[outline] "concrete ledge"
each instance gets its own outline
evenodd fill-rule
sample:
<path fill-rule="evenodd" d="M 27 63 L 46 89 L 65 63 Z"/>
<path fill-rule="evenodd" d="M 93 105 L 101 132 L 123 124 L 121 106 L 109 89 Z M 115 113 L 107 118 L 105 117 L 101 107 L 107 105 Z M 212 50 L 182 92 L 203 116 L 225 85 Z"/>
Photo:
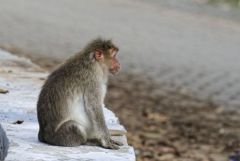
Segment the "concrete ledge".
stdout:
<path fill-rule="evenodd" d="M 0 93 L 0 121 L 7 134 L 10 141 L 10 146 L 8 155 L 5 161 L 56 161 L 63 160 L 74 161 L 78 160 L 121 161 L 134 161 L 135 159 L 134 149 L 127 145 L 126 136 L 119 136 L 115 138 L 125 143 L 119 150 L 110 150 L 99 147 L 90 146 L 68 147 L 60 147 L 47 145 L 39 142 L 37 138 L 38 126 L 36 115 L 36 103 L 39 92 L 44 80 L 48 74 L 39 67 L 27 59 L 14 56 L 4 51 L 0 50 L 0 89 L 7 90 L 9 93 Z M 119 124 L 118 119 L 111 111 L 105 108 L 104 113 L 107 123 L 109 129 L 122 131 L 124 134 L 125 130 L 124 127 Z"/>

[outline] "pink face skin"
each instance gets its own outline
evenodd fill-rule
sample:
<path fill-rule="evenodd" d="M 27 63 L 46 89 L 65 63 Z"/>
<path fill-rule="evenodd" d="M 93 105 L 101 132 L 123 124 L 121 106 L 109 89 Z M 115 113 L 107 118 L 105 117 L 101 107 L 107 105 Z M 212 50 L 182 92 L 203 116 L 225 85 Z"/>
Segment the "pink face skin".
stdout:
<path fill-rule="evenodd" d="M 110 58 L 110 63 L 106 63 L 109 64 L 110 67 L 109 68 L 110 73 L 114 74 L 113 75 L 117 73 L 120 70 L 121 66 L 118 60 L 117 61 L 117 56 L 116 58 L 118 50 L 116 49 L 110 49 L 109 51 L 111 59 Z M 98 62 L 104 62 L 104 55 L 103 51 L 100 50 L 96 50 L 95 53 L 95 57 Z"/>
<path fill-rule="evenodd" d="M 117 57 L 117 50 L 113 49 L 110 50 L 110 51 L 112 59 L 111 58 L 110 72 L 113 74 L 115 74 L 120 70 L 121 66 L 119 62 L 119 60 L 118 62 L 116 55 Z"/>

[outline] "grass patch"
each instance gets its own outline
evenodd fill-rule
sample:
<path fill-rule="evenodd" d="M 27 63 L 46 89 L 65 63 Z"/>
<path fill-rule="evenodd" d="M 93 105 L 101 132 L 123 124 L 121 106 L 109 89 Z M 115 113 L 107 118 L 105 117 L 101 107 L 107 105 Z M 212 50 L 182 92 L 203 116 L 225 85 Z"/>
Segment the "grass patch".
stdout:
<path fill-rule="evenodd" d="M 209 0 L 209 3 L 212 4 L 227 4 L 233 7 L 240 7 L 240 0 Z"/>

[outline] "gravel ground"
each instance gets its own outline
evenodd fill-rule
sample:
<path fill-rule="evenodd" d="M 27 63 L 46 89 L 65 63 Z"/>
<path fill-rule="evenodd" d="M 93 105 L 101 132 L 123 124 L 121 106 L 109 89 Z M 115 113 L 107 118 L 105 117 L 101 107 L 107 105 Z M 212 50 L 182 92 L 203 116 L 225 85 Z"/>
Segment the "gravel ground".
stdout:
<path fill-rule="evenodd" d="M 135 147 L 137 158 L 138 161 L 227 161 L 230 156 L 235 157 L 240 157 L 237 153 L 240 149 L 240 126 L 239 128 L 240 120 L 239 114 L 234 111 L 226 111 L 224 107 L 215 105 L 211 102 L 202 101 L 185 92 L 180 90 L 176 91 L 168 91 L 166 90 L 149 78 L 141 76 L 129 74 L 122 74 L 115 79 L 111 79 L 109 87 L 109 92 L 107 96 L 107 104 L 120 118 L 123 124 L 127 127 L 128 133 L 128 142 Z M 232 161 L 240 161 L 236 159 Z"/>

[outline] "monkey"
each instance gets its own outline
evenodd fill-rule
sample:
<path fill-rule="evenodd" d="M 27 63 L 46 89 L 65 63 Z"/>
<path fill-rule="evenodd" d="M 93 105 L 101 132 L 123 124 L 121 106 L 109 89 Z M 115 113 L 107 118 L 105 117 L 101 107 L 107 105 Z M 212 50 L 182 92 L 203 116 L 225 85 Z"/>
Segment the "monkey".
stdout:
<path fill-rule="evenodd" d="M 38 138 L 40 142 L 42 142 L 53 145 L 72 147 L 70 146 L 91 145 L 95 145 L 110 149 L 118 149 L 123 145 L 121 142 L 111 139 L 110 133 L 107 128 L 103 113 L 104 100 L 107 88 L 108 76 L 110 73 L 114 75 L 119 71 L 121 66 L 117 58 L 118 48 L 111 40 L 105 40 L 101 38 L 97 38 L 89 43 L 79 52 L 67 60 L 49 75 L 44 84 L 39 95 L 37 106 L 37 115 L 39 126 Z"/>
<path fill-rule="evenodd" d="M 4 130 L 0 124 L 0 161 L 4 161 L 8 153 L 9 143 L 9 141 Z"/>

